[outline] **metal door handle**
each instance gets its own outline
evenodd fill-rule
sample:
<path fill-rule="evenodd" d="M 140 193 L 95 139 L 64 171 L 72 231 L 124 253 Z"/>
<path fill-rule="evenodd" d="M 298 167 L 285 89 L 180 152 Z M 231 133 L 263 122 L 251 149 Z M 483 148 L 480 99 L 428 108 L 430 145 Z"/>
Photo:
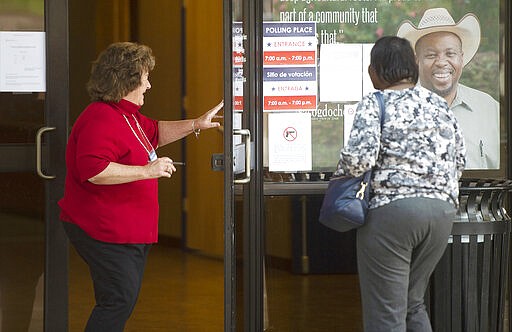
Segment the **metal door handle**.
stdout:
<path fill-rule="evenodd" d="M 244 137 L 245 147 L 245 171 L 246 175 L 244 178 L 240 179 L 235 179 L 234 182 L 236 184 L 244 184 L 250 182 L 251 178 L 251 134 L 249 130 L 247 129 L 234 129 L 233 132 L 234 135 L 241 135 Z"/>
<path fill-rule="evenodd" d="M 41 178 L 49 180 L 49 179 L 53 179 L 57 176 L 49 175 L 45 175 L 42 171 L 41 165 L 42 163 L 42 142 L 41 144 L 42 139 L 42 135 L 46 132 L 51 131 L 57 129 L 54 127 L 42 127 L 37 131 L 36 136 L 36 169 L 37 173 Z"/>

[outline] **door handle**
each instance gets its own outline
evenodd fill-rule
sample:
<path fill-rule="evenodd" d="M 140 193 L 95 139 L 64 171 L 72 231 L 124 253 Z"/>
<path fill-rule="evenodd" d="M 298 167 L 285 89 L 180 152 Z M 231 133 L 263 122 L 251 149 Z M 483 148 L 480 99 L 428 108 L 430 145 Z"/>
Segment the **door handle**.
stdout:
<path fill-rule="evenodd" d="M 42 163 L 42 135 L 46 132 L 51 131 L 57 129 L 54 127 L 42 127 L 37 131 L 36 136 L 36 169 L 37 173 L 41 178 L 49 180 L 49 179 L 53 179 L 57 176 L 50 175 L 47 175 L 43 173 L 41 165 Z"/>
<path fill-rule="evenodd" d="M 234 129 L 233 132 L 234 135 L 240 135 L 244 137 L 245 149 L 245 177 L 241 179 L 235 179 L 234 182 L 236 184 L 244 184 L 250 182 L 251 178 L 251 134 L 249 130 L 247 129 Z"/>

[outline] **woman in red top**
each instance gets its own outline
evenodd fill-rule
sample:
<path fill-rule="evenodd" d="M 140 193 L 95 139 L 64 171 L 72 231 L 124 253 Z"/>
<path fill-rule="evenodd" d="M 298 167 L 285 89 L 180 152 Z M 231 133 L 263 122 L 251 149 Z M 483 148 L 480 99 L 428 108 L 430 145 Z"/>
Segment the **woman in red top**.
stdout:
<path fill-rule="evenodd" d="M 70 241 L 89 267 L 94 287 L 96 304 L 89 318 L 85 331 L 122 331 L 136 303 L 146 260 L 151 244 L 157 242 L 158 232 L 158 177 L 170 177 L 177 170 L 169 157 L 158 157 L 155 151 L 158 147 L 178 140 L 192 133 L 199 134 L 201 130 L 218 127 L 220 123 L 211 121 L 223 106 L 222 102 L 196 119 L 173 121 L 156 121 L 141 114 L 139 110 L 144 102 L 144 93 L 150 88 L 149 73 L 154 67 L 155 60 L 149 47 L 134 43 L 124 42 L 112 44 L 101 53 L 93 65 L 87 88 L 93 102 L 81 114 L 74 125 L 69 139 L 66 154 L 67 173 L 64 196 L 59 202 L 63 224 Z"/>

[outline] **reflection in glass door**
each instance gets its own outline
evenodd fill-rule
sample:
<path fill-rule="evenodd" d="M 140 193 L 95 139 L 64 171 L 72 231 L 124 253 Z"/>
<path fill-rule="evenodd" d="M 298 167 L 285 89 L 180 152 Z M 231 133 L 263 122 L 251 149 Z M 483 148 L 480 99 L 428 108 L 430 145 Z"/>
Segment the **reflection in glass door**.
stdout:
<path fill-rule="evenodd" d="M 43 322 L 44 248 L 45 231 L 44 222 L 44 183 L 34 172 L 36 153 L 34 143 L 36 130 L 43 125 L 44 94 L 15 94 L 1 92 L 0 97 L 0 104 L 3 105 L 0 111 L 1 123 L 0 152 L 3 157 L 0 166 L 0 304 L 2 310 L 1 323 L 1 331 L 29 331 L 42 331 Z"/>
<path fill-rule="evenodd" d="M 54 331 L 67 329 L 66 244 L 57 227 L 55 199 L 60 193 L 61 179 L 64 172 L 61 166 L 66 134 L 67 101 L 67 25 L 66 14 L 67 0 L 40 0 L 26 1 L 4 0 L 0 4 L 0 219 L 0 331 Z"/>
<path fill-rule="evenodd" d="M 44 182 L 35 173 L 36 158 L 35 139 L 37 130 L 44 125 L 44 112 L 45 92 L 26 93 L 6 91 L 9 87 L 4 87 L 0 95 L 0 150 L 2 156 L 0 164 L 0 285 L 1 331 L 43 331 L 44 241 L 45 237 L 44 216 Z M 0 12 L 2 47 L 15 47 L 14 41 L 10 42 L 5 38 L 17 39 L 14 30 L 44 31 L 44 1 L 31 5 L 20 6 L 11 0 L 11 7 L 3 5 Z M 3 61 L 0 69 L 5 70 Z M 13 90 L 22 89 L 14 86 Z"/>

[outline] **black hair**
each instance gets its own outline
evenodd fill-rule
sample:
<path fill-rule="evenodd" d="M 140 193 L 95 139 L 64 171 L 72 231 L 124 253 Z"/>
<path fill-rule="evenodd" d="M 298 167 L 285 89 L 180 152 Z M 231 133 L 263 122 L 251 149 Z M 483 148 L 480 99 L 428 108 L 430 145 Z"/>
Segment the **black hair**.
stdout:
<path fill-rule="evenodd" d="M 417 84 L 419 72 L 413 49 L 409 41 L 403 38 L 392 36 L 384 36 L 376 41 L 370 53 L 370 65 L 375 71 L 378 77 L 385 82 L 392 85 L 404 80 L 407 80 L 412 83 Z"/>

